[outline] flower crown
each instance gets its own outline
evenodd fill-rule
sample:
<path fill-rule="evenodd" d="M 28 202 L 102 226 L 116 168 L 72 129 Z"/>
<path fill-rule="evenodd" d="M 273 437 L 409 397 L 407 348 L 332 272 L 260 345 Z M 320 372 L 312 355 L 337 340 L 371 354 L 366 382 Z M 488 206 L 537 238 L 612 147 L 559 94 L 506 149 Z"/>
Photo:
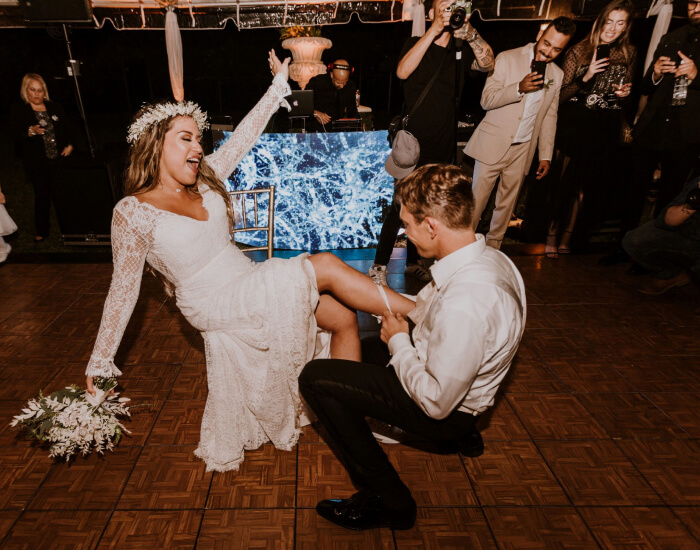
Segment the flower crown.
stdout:
<path fill-rule="evenodd" d="M 141 116 L 130 125 L 127 137 L 127 142 L 131 144 L 135 143 L 143 134 L 147 128 L 164 120 L 177 116 L 189 116 L 195 121 L 201 133 L 210 127 L 207 121 L 207 114 L 195 103 L 190 101 L 174 103 L 173 102 L 163 103 L 154 106 L 145 111 Z"/>

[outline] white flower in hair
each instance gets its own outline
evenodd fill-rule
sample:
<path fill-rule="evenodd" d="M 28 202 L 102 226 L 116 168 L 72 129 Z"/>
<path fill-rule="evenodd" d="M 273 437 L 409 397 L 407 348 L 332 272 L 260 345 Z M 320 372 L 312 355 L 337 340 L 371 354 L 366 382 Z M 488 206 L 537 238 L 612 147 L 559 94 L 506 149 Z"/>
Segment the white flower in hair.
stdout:
<path fill-rule="evenodd" d="M 145 111 L 129 128 L 127 138 L 127 142 L 133 144 L 138 140 L 147 128 L 164 120 L 177 116 L 190 116 L 196 123 L 201 133 L 210 127 L 207 121 L 207 115 L 196 103 L 189 101 L 184 102 L 171 102 L 159 104 Z"/>

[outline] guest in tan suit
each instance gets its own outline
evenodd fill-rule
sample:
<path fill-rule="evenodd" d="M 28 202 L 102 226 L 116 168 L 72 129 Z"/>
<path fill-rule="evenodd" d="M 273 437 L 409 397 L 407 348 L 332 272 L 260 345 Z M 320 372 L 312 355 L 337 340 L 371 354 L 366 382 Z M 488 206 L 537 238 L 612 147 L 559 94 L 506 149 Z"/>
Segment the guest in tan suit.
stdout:
<path fill-rule="evenodd" d="M 536 148 L 539 144 L 539 164 L 536 179 L 544 177 L 549 171 L 555 139 L 559 91 L 563 77 L 563 71 L 551 62 L 562 52 L 575 32 L 574 22 L 566 17 L 558 17 L 538 34 L 537 42 L 503 52 L 496 57 L 495 68 L 486 81 L 480 103 L 487 112 L 463 152 L 476 160 L 472 185 L 475 201 L 473 227 L 476 228 L 497 179 L 501 178 L 496 197 L 496 202 L 486 243 L 496 249 L 500 247 L 523 181 L 530 167 Z M 545 77 L 531 69 L 533 61 L 546 62 Z"/>

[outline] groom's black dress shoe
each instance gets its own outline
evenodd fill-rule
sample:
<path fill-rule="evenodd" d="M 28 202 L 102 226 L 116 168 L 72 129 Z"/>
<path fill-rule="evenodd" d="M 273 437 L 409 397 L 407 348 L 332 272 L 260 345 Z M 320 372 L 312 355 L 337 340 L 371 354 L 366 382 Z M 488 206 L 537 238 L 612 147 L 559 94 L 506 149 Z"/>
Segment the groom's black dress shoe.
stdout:
<path fill-rule="evenodd" d="M 318 514 L 329 521 L 347 529 L 358 530 L 365 530 L 382 527 L 386 527 L 396 530 L 405 530 L 410 529 L 414 526 L 416 517 L 416 506 L 414 500 L 404 510 L 395 510 L 386 508 L 379 497 L 361 491 L 348 499 L 332 499 L 320 501 L 317 505 L 316 510 Z"/>
<path fill-rule="evenodd" d="M 476 457 L 481 456 L 484 452 L 485 447 L 481 436 L 478 430 L 475 427 L 472 432 L 458 441 L 457 443 L 459 451 L 462 455 L 469 457 Z"/>

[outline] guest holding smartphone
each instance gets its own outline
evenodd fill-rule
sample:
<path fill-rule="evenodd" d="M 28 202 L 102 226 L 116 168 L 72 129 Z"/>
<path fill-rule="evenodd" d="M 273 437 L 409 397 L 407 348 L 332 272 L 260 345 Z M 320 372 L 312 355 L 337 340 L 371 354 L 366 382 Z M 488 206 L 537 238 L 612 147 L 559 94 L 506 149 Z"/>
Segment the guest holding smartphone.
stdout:
<path fill-rule="evenodd" d="M 625 129 L 629 127 L 624 115 L 624 104 L 631 91 L 631 82 L 636 56 L 635 48 L 629 42 L 631 19 L 634 7 L 630 0 L 614 0 L 605 7 L 597 18 L 589 35 L 569 50 L 564 59 L 564 81 L 561 89 L 556 138 L 556 151 L 549 196 L 550 222 L 545 251 L 546 258 L 555 259 L 561 254 L 571 253 L 570 242 L 578 219 L 581 241 L 585 240 L 591 228 L 598 222 L 603 210 L 602 198 L 608 181 L 604 171 L 620 142 Z"/>

